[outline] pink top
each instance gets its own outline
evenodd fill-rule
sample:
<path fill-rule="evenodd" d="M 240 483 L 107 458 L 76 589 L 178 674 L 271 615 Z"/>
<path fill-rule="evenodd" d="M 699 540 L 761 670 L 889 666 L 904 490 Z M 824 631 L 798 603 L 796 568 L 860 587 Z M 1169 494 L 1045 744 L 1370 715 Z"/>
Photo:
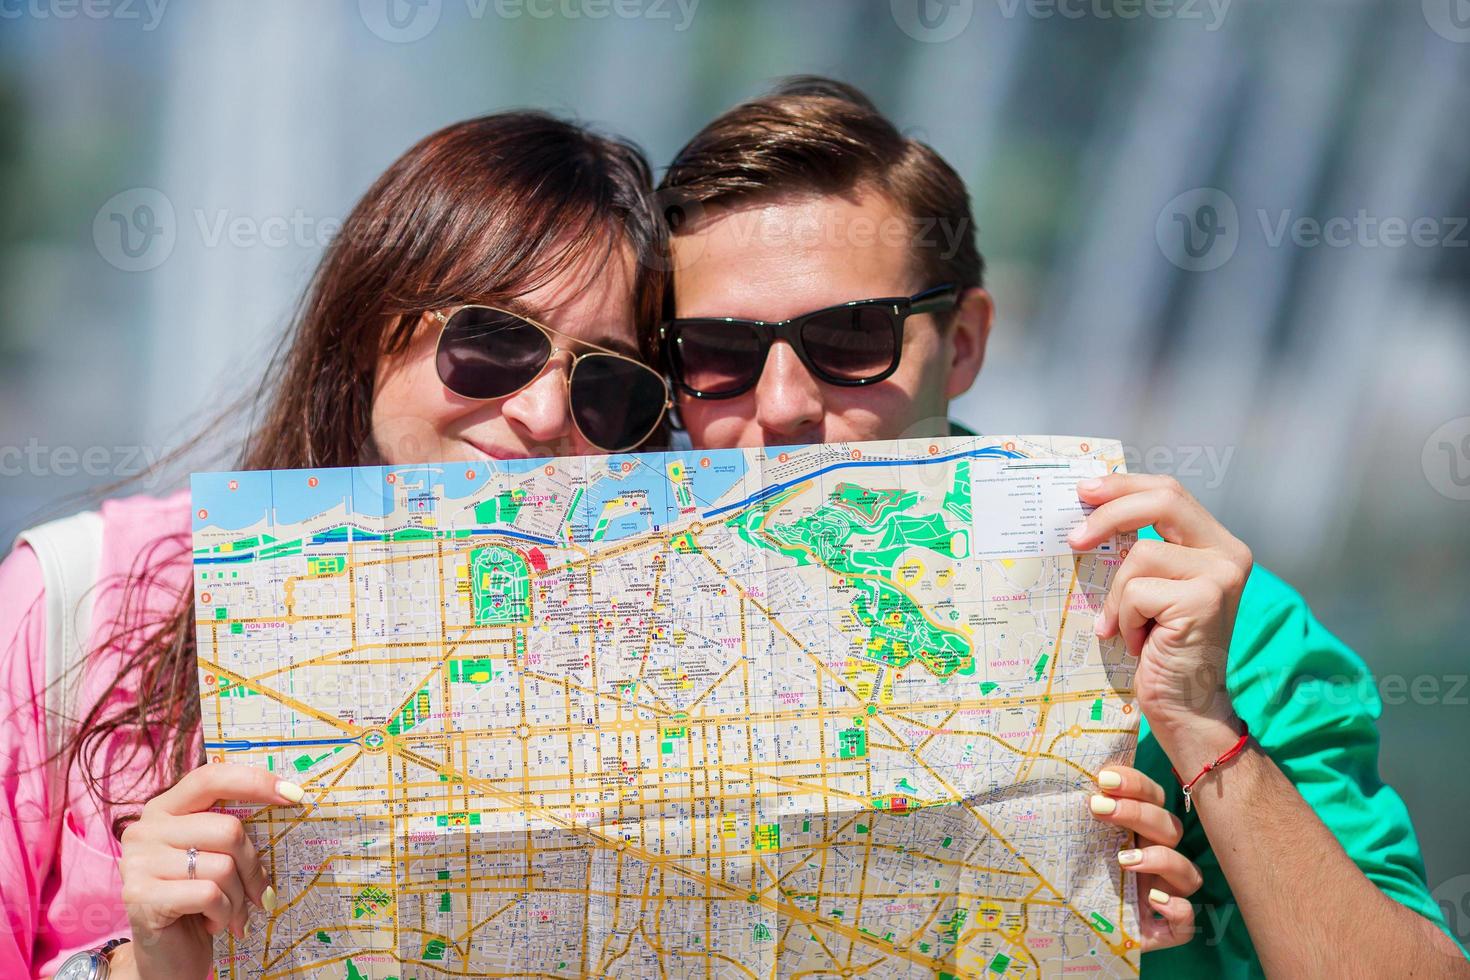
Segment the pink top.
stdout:
<path fill-rule="evenodd" d="M 119 846 L 110 829 L 114 813 L 91 798 L 76 771 L 68 773 L 69 795 L 59 826 L 47 819 L 55 804 L 46 779 L 44 588 L 39 562 L 29 547 L 22 545 L 0 563 L 0 719 L 0 752 L 3 756 L 3 798 L 0 802 L 0 893 L 4 896 L 5 926 L 0 931 L 0 977 L 49 976 L 73 952 L 131 933 L 120 897 Z M 113 632 L 122 612 L 123 582 L 138 569 L 161 565 L 144 593 L 130 599 L 129 623 L 156 622 L 191 584 L 191 525 L 187 490 L 162 499 L 137 496 L 102 503 L 103 538 L 89 649 Z M 90 706 L 118 671 L 124 651 L 109 649 L 91 657 L 81 675 L 81 705 Z M 128 793 L 136 780 L 144 779 L 130 795 L 143 800 L 164 788 L 139 760 L 104 781 L 114 793 Z M 98 755 L 98 767 L 104 766 L 109 749 Z"/>

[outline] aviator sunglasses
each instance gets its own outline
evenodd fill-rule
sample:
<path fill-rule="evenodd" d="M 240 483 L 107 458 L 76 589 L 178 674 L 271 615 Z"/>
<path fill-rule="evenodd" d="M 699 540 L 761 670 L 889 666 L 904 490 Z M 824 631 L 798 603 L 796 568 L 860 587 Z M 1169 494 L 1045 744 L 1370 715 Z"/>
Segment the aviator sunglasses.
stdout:
<path fill-rule="evenodd" d="M 788 342 L 804 366 L 819 380 L 837 386 L 859 386 L 880 382 L 893 374 L 901 359 L 904 319 L 917 314 L 947 311 L 957 305 L 958 286 L 946 283 L 907 297 L 865 299 L 829 307 L 778 322 L 712 317 L 670 319 L 661 325 L 661 338 L 667 349 L 670 371 L 678 387 L 692 397 L 703 399 L 732 398 L 748 391 L 757 384 L 771 345 L 779 339 Z"/>
<path fill-rule="evenodd" d="M 623 452 L 637 447 L 657 429 L 671 405 L 669 386 L 660 373 L 634 359 L 588 342 L 578 340 L 516 313 L 485 305 L 467 305 L 433 312 L 441 327 L 435 359 L 439 380 L 454 394 L 473 400 L 493 400 L 511 396 L 533 384 L 556 353 L 564 350 L 572 356 L 572 367 L 566 378 L 572 420 L 586 442 L 605 452 Z M 579 352 L 557 345 L 557 338 L 590 350 Z"/>

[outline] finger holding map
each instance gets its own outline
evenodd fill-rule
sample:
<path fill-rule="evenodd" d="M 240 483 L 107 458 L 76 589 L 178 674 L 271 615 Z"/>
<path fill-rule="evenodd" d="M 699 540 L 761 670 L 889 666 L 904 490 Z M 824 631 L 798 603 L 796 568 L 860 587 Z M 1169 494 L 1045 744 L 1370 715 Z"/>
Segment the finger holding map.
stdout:
<path fill-rule="evenodd" d="M 1240 732 L 1225 680 L 1226 661 L 1240 598 L 1252 567 L 1251 550 L 1232 535 L 1170 476 L 1114 474 L 1077 485 L 1080 498 L 1096 508 L 1068 540 L 1082 550 L 1115 533 L 1152 527 L 1160 539 L 1142 538 L 1133 545 L 1112 585 L 1096 625 L 1099 638 L 1121 635 L 1130 653 L 1141 657 L 1135 682 L 1140 705 L 1153 732 L 1178 771 L 1193 773 L 1228 749 Z"/>
<path fill-rule="evenodd" d="M 151 799 L 122 835 L 123 896 L 136 942 L 132 954 L 141 976 L 204 975 L 210 961 L 211 937 L 227 931 L 239 939 L 246 937 L 251 904 L 273 913 L 276 897 L 253 842 L 238 817 L 209 810 L 221 801 L 290 806 L 304 798 L 302 788 L 259 767 L 229 764 L 207 764 L 187 773 L 178 783 Z"/>
<path fill-rule="evenodd" d="M 1164 808 L 1165 795 L 1162 787 L 1147 775 L 1129 766 L 1111 765 L 1098 772 L 1098 785 L 1104 795 L 1095 795 L 1089 799 L 1089 809 L 1098 820 L 1133 830 L 1137 839 L 1133 846 L 1117 853 L 1118 864 L 1137 878 L 1139 919 L 1144 951 L 1166 948 L 1189 941 L 1195 910 L 1188 900 L 1203 885 L 1199 867 L 1176 849 L 1182 836 L 1180 821 Z M 1097 803 L 1102 799 L 1115 805 L 1111 810 Z M 1162 918 L 1153 917 L 1156 910 Z"/>

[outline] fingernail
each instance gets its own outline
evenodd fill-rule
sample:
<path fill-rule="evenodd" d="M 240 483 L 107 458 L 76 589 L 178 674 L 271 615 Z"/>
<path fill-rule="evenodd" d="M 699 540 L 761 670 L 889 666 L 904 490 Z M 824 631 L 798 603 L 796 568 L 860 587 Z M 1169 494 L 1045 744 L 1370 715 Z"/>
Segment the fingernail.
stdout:
<path fill-rule="evenodd" d="M 1100 488 L 1102 484 L 1101 480 L 1097 478 L 1089 478 L 1081 481 L 1077 485 L 1079 490 L 1085 492 L 1091 492 Z"/>
<path fill-rule="evenodd" d="M 1075 547 L 1085 538 L 1086 530 L 1086 524 L 1084 523 L 1074 527 L 1069 531 L 1067 536 L 1069 544 Z"/>
<path fill-rule="evenodd" d="M 1106 636 L 1106 617 L 1100 612 L 1094 620 L 1093 627 L 1094 634 L 1100 638 Z"/>
<path fill-rule="evenodd" d="M 292 803 L 298 803 L 305 797 L 305 792 L 302 787 L 292 782 L 283 780 L 278 782 L 275 786 L 277 793 Z"/>
<path fill-rule="evenodd" d="M 1099 772 L 1097 779 L 1098 784 L 1101 788 L 1108 789 L 1115 789 L 1121 786 L 1122 780 L 1121 774 L 1115 771 L 1105 769 Z"/>
<path fill-rule="evenodd" d="M 1131 866 L 1140 863 L 1143 857 L 1142 849 L 1129 849 L 1118 852 L 1117 859 L 1120 865 L 1125 866 Z"/>
<path fill-rule="evenodd" d="M 264 910 L 268 913 L 274 913 L 277 905 L 277 897 L 273 886 L 268 885 L 262 896 L 261 903 Z"/>
<path fill-rule="evenodd" d="M 1095 814 L 1102 815 L 1108 815 L 1113 813 L 1116 809 L 1117 805 L 1116 801 L 1108 797 L 1096 794 L 1091 796 L 1089 803 L 1091 811 Z"/>
<path fill-rule="evenodd" d="M 1167 904 L 1170 900 L 1170 896 L 1161 890 L 1155 888 L 1149 890 L 1148 897 L 1150 902 L 1157 904 Z"/>

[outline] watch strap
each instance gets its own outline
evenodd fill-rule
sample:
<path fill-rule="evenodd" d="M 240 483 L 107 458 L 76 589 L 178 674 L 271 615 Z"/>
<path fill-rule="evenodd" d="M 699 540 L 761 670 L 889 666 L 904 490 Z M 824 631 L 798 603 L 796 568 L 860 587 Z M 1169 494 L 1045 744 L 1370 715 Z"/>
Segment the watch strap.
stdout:
<path fill-rule="evenodd" d="M 110 940 L 97 950 L 98 954 L 104 957 L 109 957 L 112 952 L 118 947 L 131 941 L 129 937 L 118 937 Z"/>

